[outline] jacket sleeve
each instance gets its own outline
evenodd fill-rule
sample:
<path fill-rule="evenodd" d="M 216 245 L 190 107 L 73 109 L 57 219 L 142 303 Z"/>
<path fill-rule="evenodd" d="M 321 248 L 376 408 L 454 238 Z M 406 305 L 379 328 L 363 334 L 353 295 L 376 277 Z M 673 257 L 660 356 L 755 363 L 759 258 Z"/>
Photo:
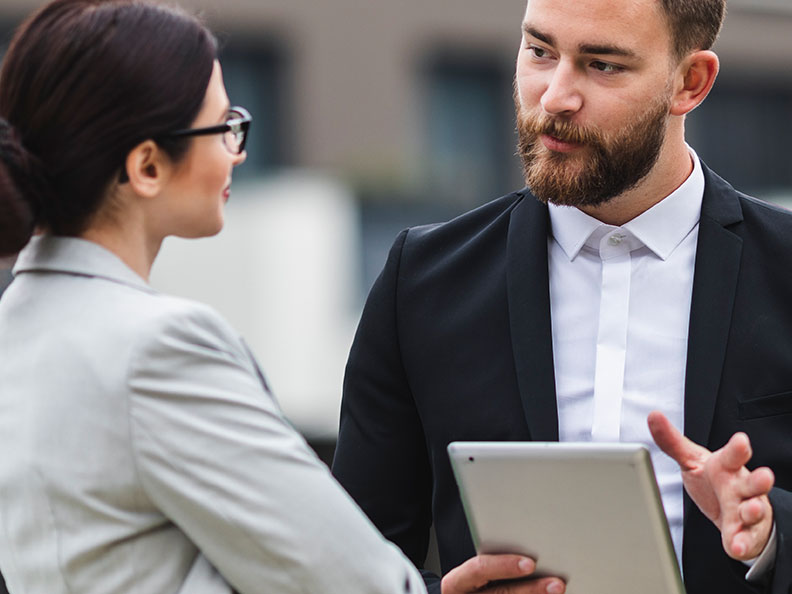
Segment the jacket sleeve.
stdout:
<path fill-rule="evenodd" d="M 773 508 L 777 536 L 775 565 L 771 576 L 769 594 L 792 594 L 792 493 L 775 487 L 770 494 L 770 498 Z"/>
<path fill-rule="evenodd" d="M 241 594 L 276 592 L 284 594 L 316 592 L 346 594 L 353 592 L 400 594 L 425 591 L 418 572 L 397 548 L 383 539 L 288 422 L 264 387 L 258 369 L 241 340 L 212 310 L 197 308 L 162 317 L 155 331 L 144 333 L 129 368 L 129 427 L 140 481 L 151 501 L 190 539 L 230 585 Z"/>
<path fill-rule="evenodd" d="M 395 241 L 383 270 L 374 285 L 367 300 L 350 354 L 345 376 L 339 435 L 333 466 L 333 473 L 384 535 L 399 546 L 419 568 L 426 559 L 431 521 L 431 475 L 425 438 L 401 354 L 399 315 L 399 286 L 408 273 L 403 266 L 403 252 L 409 231 L 403 231 Z M 439 577 L 424 570 L 424 577 L 432 592 L 438 585 Z"/>

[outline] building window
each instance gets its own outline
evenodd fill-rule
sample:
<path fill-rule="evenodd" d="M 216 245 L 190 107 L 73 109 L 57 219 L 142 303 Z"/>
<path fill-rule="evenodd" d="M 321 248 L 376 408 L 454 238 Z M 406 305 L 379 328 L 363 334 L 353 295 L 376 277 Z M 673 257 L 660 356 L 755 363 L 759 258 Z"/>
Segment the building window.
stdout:
<path fill-rule="evenodd" d="M 741 84 L 719 81 L 703 104 L 689 116 L 687 124 L 688 140 L 698 154 L 713 170 L 722 175 L 737 189 L 764 199 L 786 202 L 792 199 L 792 156 L 787 145 L 792 134 L 792 88 L 767 84 Z"/>
<path fill-rule="evenodd" d="M 0 63 L 1 63 L 16 26 L 14 23 L 6 20 L 0 20 Z M 10 263 L 0 258 L 0 296 L 2 294 L 12 279 L 10 268 Z M 0 594 L 6 594 L 5 585 L 0 574 Z"/>
<path fill-rule="evenodd" d="M 515 155 L 516 140 L 512 94 L 513 62 L 472 56 L 441 54 L 429 60 L 425 66 L 424 133 L 425 156 L 422 174 L 427 189 L 434 198 L 443 201 L 450 200 L 470 206 L 483 203 L 522 186 L 519 161 Z"/>
<path fill-rule="evenodd" d="M 17 22 L 4 18 L 0 18 L 0 62 L 1 62 L 9 45 L 14 32 L 18 24 Z"/>

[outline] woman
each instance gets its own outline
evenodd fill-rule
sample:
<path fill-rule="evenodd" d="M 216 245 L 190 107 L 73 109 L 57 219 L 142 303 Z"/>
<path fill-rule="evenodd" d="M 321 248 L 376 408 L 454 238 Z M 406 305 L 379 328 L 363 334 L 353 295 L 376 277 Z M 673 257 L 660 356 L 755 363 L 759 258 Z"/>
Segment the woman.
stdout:
<path fill-rule="evenodd" d="M 165 236 L 202 237 L 220 232 L 233 167 L 242 163 L 249 116 L 242 108 L 229 108 L 213 37 L 199 22 L 178 11 L 132 0 L 55 0 L 30 17 L 17 32 L 0 71 L 0 257 L 20 251 L 13 282 L 0 301 L 0 568 L 12 594 L 219 593 L 330 593 L 426 591 L 415 568 L 377 533 L 282 416 L 244 342 L 213 310 L 198 304 L 158 294 L 147 285 L 149 271 Z"/>

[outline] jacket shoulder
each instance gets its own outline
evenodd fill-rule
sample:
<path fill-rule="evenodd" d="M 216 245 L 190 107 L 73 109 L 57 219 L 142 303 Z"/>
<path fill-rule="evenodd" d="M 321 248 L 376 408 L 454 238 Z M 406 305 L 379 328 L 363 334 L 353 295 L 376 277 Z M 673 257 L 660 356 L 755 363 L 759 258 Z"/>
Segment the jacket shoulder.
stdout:
<path fill-rule="evenodd" d="M 413 254 L 447 254 L 449 250 L 458 249 L 496 237 L 505 239 L 511 213 L 518 204 L 525 200 L 536 200 L 526 189 L 505 195 L 447 221 L 443 222 L 412 227 L 402 232 L 403 252 Z"/>
<path fill-rule="evenodd" d="M 765 201 L 761 199 L 738 192 L 738 196 L 745 219 L 749 221 L 768 226 L 770 228 L 777 228 L 787 233 L 792 229 L 792 210 L 779 205 Z"/>
<path fill-rule="evenodd" d="M 702 218 L 709 218 L 729 228 L 740 228 L 743 233 L 763 232 L 772 234 L 777 232 L 787 236 L 792 230 L 792 211 L 779 205 L 768 202 L 741 192 L 732 187 L 729 183 L 712 171 L 704 166 L 706 184 L 705 189 L 704 202 L 702 208 Z"/>
<path fill-rule="evenodd" d="M 214 353 L 221 357 L 239 362 L 246 367 L 250 366 L 250 356 L 240 335 L 222 315 L 209 305 L 183 298 L 159 293 L 127 293 L 127 303 L 119 305 L 117 313 L 122 316 L 127 315 L 126 330 L 119 329 L 126 337 L 129 347 L 129 357 L 127 361 L 127 376 L 135 370 L 139 370 L 154 361 L 172 361 L 181 356 L 189 360 L 189 355 L 202 356 L 207 353 Z"/>

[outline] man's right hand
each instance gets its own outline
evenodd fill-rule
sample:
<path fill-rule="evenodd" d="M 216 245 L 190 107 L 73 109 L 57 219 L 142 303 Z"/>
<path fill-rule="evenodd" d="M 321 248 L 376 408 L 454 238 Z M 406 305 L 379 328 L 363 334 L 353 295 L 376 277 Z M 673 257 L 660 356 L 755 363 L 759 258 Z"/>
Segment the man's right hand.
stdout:
<path fill-rule="evenodd" d="M 564 594 L 566 585 L 560 578 L 546 577 L 531 580 L 527 579 L 522 580 L 518 578 L 529 578 L 535 569 L 535 563 L 532 559 L 518 555 L 502 554 L 498 555 L 479 555 L 470 559 L 452 570 L 443 577 L 441 584 L 441 594 L 468 594 L 472 593 L 483 594 Z M 510 583 L 500 580 L 518 580 Z M 492 582 L 500 582 L 488 586 Z"/>

